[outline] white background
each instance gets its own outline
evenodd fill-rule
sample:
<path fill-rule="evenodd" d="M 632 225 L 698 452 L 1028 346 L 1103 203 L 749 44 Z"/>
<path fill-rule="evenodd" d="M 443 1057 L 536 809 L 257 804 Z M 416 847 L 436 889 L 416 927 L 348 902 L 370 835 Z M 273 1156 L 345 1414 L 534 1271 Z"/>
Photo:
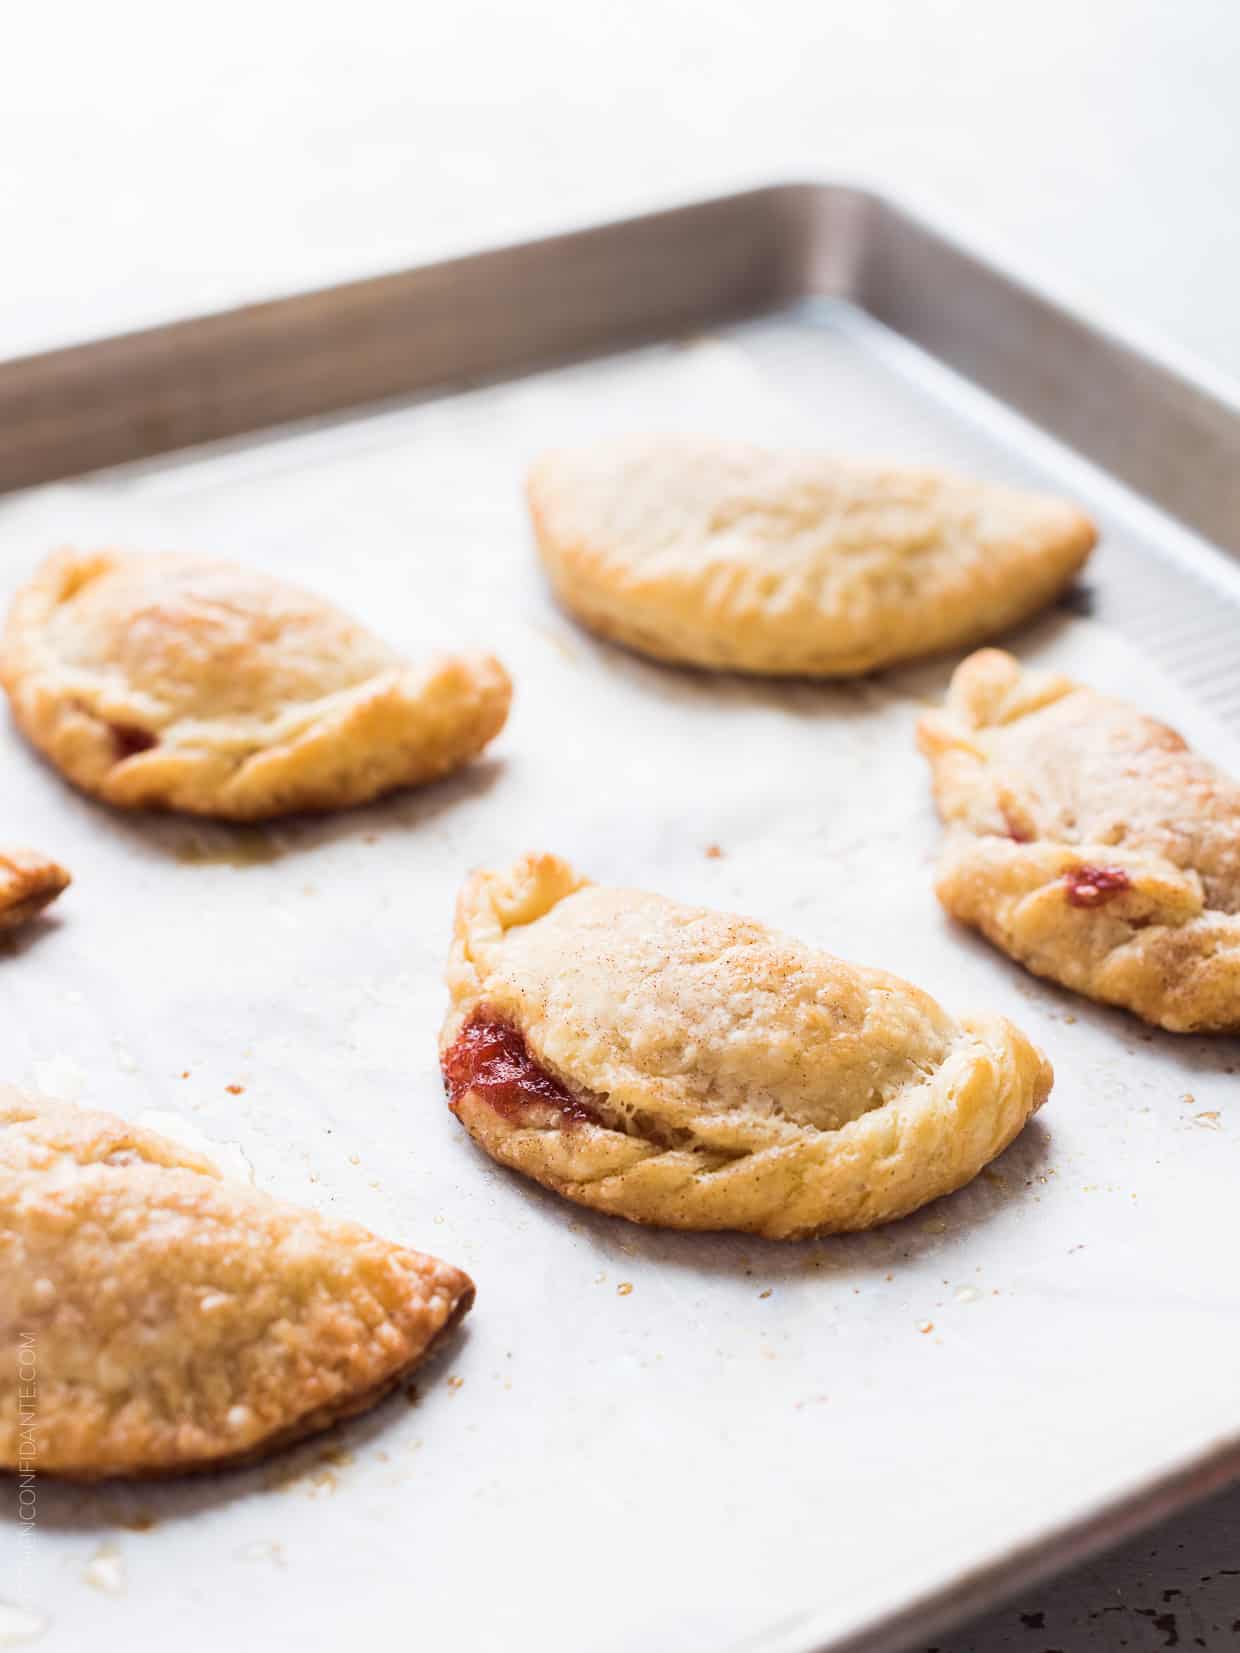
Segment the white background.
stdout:
<path fill-rule="evenodd" d="M 0 50 L 0 355 L 14 354 L 745 183 L 792 176 L 856 176 L 940 207 L 1117 322 L 1144 324 L 1240 378 L 1240 6 L 1233 0 L 1044 0 L 1034 7 L 973 0 L 938 3 L 660 0 L 658 4 L 355 3 L 339 6 L 25 6 L 5 11 Z M 1233 1647 L 1240 1592 L 1220 1569 L 1238 1565 L 1239 1496 L 1030 1601 L 990 1622 L 940 1644 L 951 1653 L 1164 1646 L 1167 1634 L 1150 1613 L 1173 1613 L 1183 1644 Z"/>
<path fill-rule="evenodd" d="M 6 7 L 0 50 L 0 221 L 4 259 L 3 354 L 433 256 L 751 180 L 801 175 L 859 175 L 943 204 L 1122 316 L 1141 318 L 1239 373 L 1240 14 L 1233 0 L 1054 0 L 1016 7 L 991 0 L 759 0 L 632 0 L 610 5 L 537 0 L 509 6 L 475 0 L 352 0 L 346 5 L 59 5 Z"/>

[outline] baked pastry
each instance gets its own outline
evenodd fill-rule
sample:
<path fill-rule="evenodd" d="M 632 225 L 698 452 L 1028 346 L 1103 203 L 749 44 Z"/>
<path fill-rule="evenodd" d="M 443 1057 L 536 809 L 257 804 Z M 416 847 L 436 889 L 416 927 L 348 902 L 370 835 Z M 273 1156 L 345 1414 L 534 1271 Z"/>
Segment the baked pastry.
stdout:
<path fill-rule="evenodd" d="M 931 765 L 937 805 L 948 827 L 936 885 L 946 911 L 979 931 L 1032 971 L 1100 1001 L 1126 1007 L 1155 1025 L 1181 1032 L 1240 1031 L 1240 785 L 1190 750 L 1171 728 L 1063 676 L 1025 670 L 1007 653 L 985 649 L 966 660 L 955 672 L 945 708 L 921 718 L 918 740 Z"/>
<path fill-rule="evenodd" d="M 68 887 L 72 877 L 64 868 L 42 855 L 28 850 L 0 851 L 0 933 L 19 927 L 34 918 Z"/>
<path fill-rule="evenodd" d="M 491 1156 L 579 1203 L 640 1222 L 685 1229 L 738 1229 L 776 1238 L 870 1228 L 962 1186 L 1011 1141 L 1050 1091 L 1052 1068 L 1022 1034 L 999 1016 L 953 1019 L 926 994 L 891 975 L 854 966 L 738 916 L 678 904 L 659 895 L 593 885 L 555 855 L 530 855 L 506 870 L 475 873 L 459 898 L 448 976 L 452 1004 L 441 1037 L 442 1068 L 451 1106 L 474 1139 Z"/>
<path fill-rule="evenodd" d="M 255 820 L 295 811 L 333 809 L 366 802 L 392 789 L 441 776 L 476 756 L 505 723 L 512 688 L 502 665 L 487 654 L 442 658 L 415 668 L 329 603 L 300 589 L 227 563 L 183 555 L 63 552 L 52 555 L 15 599 L 0 649 L 0 674 L 19 726 L 68 778 L 89 793 L 119 807 L 172 809 L 236 820 Z"/>
<path fill-rule="evenodd" d="M 776 452 L 727 441 L 646 438 L 549 453 L 535 465 L 528 482 L 529 503 L 542 558 L 560 601 L 593 631 L 657 658 L 705 667 L 768 674 L 842 677 L 994 636 L 1038 611 L 1072 580 L 1096 542 L 1093 524 L 1063 500 L 934 471 L 847 460 L 815 452 Z"/>
<path fill-rule="evenodd" d="M 250 1187 L 225 1181 L 211 1162 L 190 1150 L 103 1113 L 30 1097 L 5 1087 L 0 1099 L 0 1464 L 82 1479 L 186 1471 L 248 1459 L 312 1433 L 374 1404 L 422 1359 L 435 1338 L 471 1305 L 474 1286 L 464 1273 L 438 1260 L 376 1238 L 362 1228 L 278 1202 Z M 22 1403 L 29 1367 L 37 1372 L 37 1408 Z"/>

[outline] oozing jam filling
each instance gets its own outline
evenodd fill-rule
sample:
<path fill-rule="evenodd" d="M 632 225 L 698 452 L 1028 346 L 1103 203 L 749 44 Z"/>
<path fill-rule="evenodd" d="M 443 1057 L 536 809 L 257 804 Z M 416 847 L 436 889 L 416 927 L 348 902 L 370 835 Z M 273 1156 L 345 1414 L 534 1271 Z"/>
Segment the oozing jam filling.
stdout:
<path fill-rule="evenodd" d="M 119 762 L 151 749 L 158 743 L 157 737 L 140 726 L 114 723 L 109 725 L 109 729 Z"/>
<path fill-rule="evenodd" d="M 1131 881 L 1127 873 L 1120 868 L 1083 865 L 1063 874 L 1068 902 L 1076 907 L 1091 908 L 1100 906 L 1115 896 L 1131 887 Z"/>
<path fill-rule="evenodd" d="M 482 1006 L 473 1012 L 455 1041 L 440 1060 L 450 1107 L 455 1108 L 467 1091 L 473 1091 L 499 1114 L 512 1119 L 532 1104 L 556 1109 L 568 1123 L 598 1122 L 596 1114 L 534 1060 L 518 1030 Z"/>

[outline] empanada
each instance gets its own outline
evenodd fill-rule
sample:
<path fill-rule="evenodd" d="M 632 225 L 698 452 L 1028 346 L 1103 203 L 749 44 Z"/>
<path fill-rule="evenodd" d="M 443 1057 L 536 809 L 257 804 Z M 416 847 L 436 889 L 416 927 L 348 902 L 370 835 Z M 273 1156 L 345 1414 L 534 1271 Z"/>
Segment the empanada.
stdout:
<path fill-rule="evenodd" d="M 0 932 L 17 928 L 34 918 L 68 887 L 72 877 L 65 869 L 41 854 L 27 850 L 0 851 Z"/>
<path fill-rule="evenodd" d="M 527 494 L 542 558 L 560 601 L 592 630 L 659 659 L 750 673 L 844 676 L 994 636 L 1041 609 L 1073 578 L 1095 544 L 1095 528 L 1082 513 L 1063 500 L 934 471 L 846 460 L 814 452 L 775 452 L 733 442 L 666 438 L 604 442 L 585 449 L 551 452 L 534 465 Z"/>
<path fill-rule="evenodd" d="M 935 796 L 948 829 L 936 884 L 941 902 L 953 916 L 973 926 L 1030 970 L 1175 1032 L 1240 1031 L 1240 785 L 1188 749 L 1179 735 L 1123 702 L 1105 697 L 1062 676 L 1026 671 L 1007 653 L 985 649 L 956 670 L 946 706 L 920 720 L 919 744 L 931 763 Z"/>
<path fill-rule="evenodd" d="M 891 975 L 851 965 L 742 917 L 679 904 L 654 894 L 592 885 L 554 855 L 533 855 L 508 869 L 474 874 L 459 899 L 448 977 L 452 1003 L 441 1037 L 442 1066 L 451 1107 L 486 1153 L 575 1201 L 640 1222 L 687 1229 L 738 1229 L 778 1238 L 865 1228 L 902 1215 L 966 1183 L 1011 1141 L 1050 1091 L 1052 1068 L 1022 1034 L 999 1016 L 954 1020 L 926 994 Z"/>
<path fill-rule="evenodd" d="M 19 726 L 68 778 L 86 791 L 120 807 L 172 809 L 242 821 L 361 804 L 395 788 L 439 777 L 475 757 L 504 725 L 512 687 L 500 662 L 487 655 L 445 657 L 416 668 L 326 601 L 292 586 L 230 564 L 174 554 L 64 553 L 51 556 L 14 601 L 0 651 L 0 674 Z"/>
<path fill-rule="evenodd" d="M 431 1257 L 382 1241 L 357 1225 L 327 1219 L 221 1178 L 214 1165 L 194 1152 L 109 1115 L 23 1095 L 6 1087 L 0 1100 L 0 1465 L 84 1479 L 200 1469 L 249 1458 L 314 1432 L 373 1404 L 415 1366 L 438 1335 L 471 1305 L 474 1286 L 464 1273 Z"/>

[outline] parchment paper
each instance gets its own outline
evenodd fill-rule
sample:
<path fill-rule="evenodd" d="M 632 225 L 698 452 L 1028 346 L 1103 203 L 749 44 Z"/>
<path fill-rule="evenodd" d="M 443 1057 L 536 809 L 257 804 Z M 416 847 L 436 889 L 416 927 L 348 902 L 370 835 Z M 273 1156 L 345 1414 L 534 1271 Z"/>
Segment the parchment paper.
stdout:
<path fill-rule="evenodd" d="M 1072 487 L 1107 532 L 1091 583 L 1133 580 L 1161 550 L 1194 557 L 1225 603 L 1240 594 L 1235 572 L 1050 444 L 844 312 L 821 311 L 0 503 L 0 597 L 56 542 L 199 550 L 250 562 L 316 586 L 411 651 L 468 644 L 499 652 L 518 686 L 511 724 L 485 760 L 449 782 L 340 817 L 249 830 L 117 815 L 76 796 L 7 729 L 0 728 L 1 840 L 42 846 L 75 871 L 55 918 L 0 957 L 5 1076 L 189 1135 L 265 1187 L 446 1256 L 476 1276 L 479 1300 L 462 1333 L 406 1399 L 255 1470 L 167 1485 L 74 1490 L 40 1479 L 37 1534 L 18 1538 L 15 1492 L 0 1500 L 0 1638 L 52 1649 L 399 1648 L 498 1650 L 809 1648 L 1050 1530 L 1240 1428 L 1238 1043 L 1165 1036 L 1037 982 L 940 915 L 930 884 L 939 833 L 912 724 L 947 683 L 949 660 L 836 687 L 755 683 L 664 669 L 587 638 L 551 606 L 536 569 L 519 493 L 524 468 L 542 446 L 616 429 L 698 429 L 956 464 L 985 474 Z M 794 1245 L 665 1234 L 586 1214 L 500 1170 L 475 1151 L 444 1105 L 434 1055 L 452 903 L 467 868 L 553 848 L 594 876 L 751 913 L 846 956 L 906 974 L 956 1010 L 991 1006 L 1011 1016 L 1052 1055 L 1058 1078 L 1050 1103 L 1003 1159 L 962 1193 L 875 1234 Z M 1238 762 L 1231 736 L 1109 628 L 1061 609 L 1012 640 L 1017 651 L 1139 698 L 1224 761 Z"/>

